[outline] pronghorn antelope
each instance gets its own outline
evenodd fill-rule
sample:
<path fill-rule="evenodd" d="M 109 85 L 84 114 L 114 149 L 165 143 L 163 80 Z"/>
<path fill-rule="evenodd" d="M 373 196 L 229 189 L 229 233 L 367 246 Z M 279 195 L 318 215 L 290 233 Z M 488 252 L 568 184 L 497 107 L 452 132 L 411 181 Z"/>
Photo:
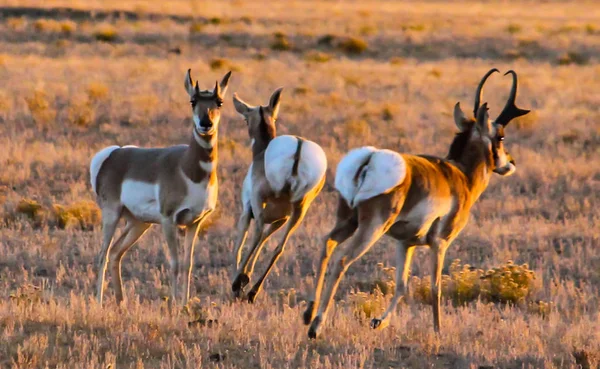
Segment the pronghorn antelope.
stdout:
<path fill-rule="evenodd" d="M 286 135 L 277 137 L 275 123 L 279 113 L 281 93 L 281 87 L 273 93 L 267 106 L 250 106 L 234 94 L 233 99 L 235 108 L 245 119 L 252 144 L 252 162 L 243 183 L 242 194 L 242 212 L 237 225 L 238 234 L 235 245 L 235 268 L 232 289 L 236 297 L 242 297 L 244 287 L 248 284 L 260 251 L 269 237 L 286 224 L 284 233 L 266 270 L 247 295 L 248 301 L 253 303 L 265 279 L 280 256 L 283 252 L 286 242 L 302 221 L 310 205 L 324 185 L 327 163 L 325 153 L 319 145 L 304 138 Z M 252 219 L 254 219 L 255 231 L 250 243 L 251 249 L 241 262 L 242 248 Z M 269 226 L 264 230 L 265 225 Z"/>
<path fill-rule="evenodd" d="M 212 91 L 199 89 L 197 81 L 194 87 L 189 69 L 185 77 L 185 88 L 190 98 L 193 122 L 192 133 L 189 145 L 180 145 L 164 148 L 146 148 L 110 146 L 98 152 L 92 159 L 90 169 L 92 187 L 102 211 L 103 242 L 98 261 L 97 298 L 101 305 L 103 297 L 103 286 L 107 264 L 110 256 L 112 278 L 118 303 L 123 300 L 121 273 L 121 261 L 124 255 L 147 230 L 153 224 L 161 224 L 169 251 L 171 275 L 171 303 L 177 303 L 177 279 L 179 270 L 177 228 L 185 227 L 185 250 L 184 265 L 185 277 L 183 303 L 188 303 L 194 246 L 201 224 L 215 208 L 218 193 L 217 168 L 217 136 L 221 108 L 231 73 L 227 73 Z M 121 217 L 126 219 L 125 229 L 116 241 L 111 242 Z"/>
<path fill-rule="evenodd" d="M 505 176 L 511 175 L 516 169 L 514 162 L 504 147 L 504 128 L 511 120 L 530 112 L 516 107 L 517 75 L 512 70 L 505 74 L 512 74 L 512 88 L 506 105 L 495 121 L 489 121 L 487 103 L 480 106 L 482 88 L 487 78 L 498 69 L 492 69 L 482 79 L 477 89 L 474 107 L 475 120 L 467 118 L 457 102 L 454 109 L 454 119 L 459 131 L 452 143 L 447 158 L 399 154 L 393 151 L 364 147 L 350 151 L 338 165 L 335 181 L 335 186 L 340 195 L 335 228 L 325 237 L 315 291 L 303 316 L 305 324 L 311 324 L 308 333 L 309 338 L 315 338 L 324 320 L 341 278 L 351 264 L 365 254 L 380 237 L 386 234 L 396 239 L 398 243 L 396 250 L 396 287 L 394 297 L 382 317 L 371 320 L 371 328 L 383 328 L 389 324 L 389 319 L 402 295 L 406 294 L 411 259 L 416 246 L 429 246 L 431 250 L 433 317 L 433 325 L 437 333 L 440 329 L 441 274 L 446 250 L 467 223 L 471 207 L 488 185 L 492 172 Z M 345 249 L 335 247 L 349 238 L 348 244 Z M 329 273 L 325 274 L 330 257 Z"/>

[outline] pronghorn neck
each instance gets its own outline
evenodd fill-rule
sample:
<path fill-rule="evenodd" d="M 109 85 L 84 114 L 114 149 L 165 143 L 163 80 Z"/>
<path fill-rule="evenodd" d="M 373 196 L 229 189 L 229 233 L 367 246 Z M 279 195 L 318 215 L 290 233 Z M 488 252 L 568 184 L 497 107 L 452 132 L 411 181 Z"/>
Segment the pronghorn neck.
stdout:
<path fill-rule="evenodd" d="M 193 128 L 193 134 L 188 148 L 182 158 L 181 165 L 185 175 L 191 179 L 192 181 L 197 183 L 208 177 L 212 177 L 216 172 L 218 159 L 217 140 L 217 134 L 216 132 L 210 135 L 201 135 L 197 133 L 195 128 Z"/>
<path fill-rule="evenodd" d="M 276 128 L 274 124 L 271 120 L 267 121 L 265 118 L 265 114 L 262 107 L 259 108 L 260 119 L 261 119 L 257 132 L 253 135 L 252 140 L 252 147 L 253 159 L 263 155 L 269 144 L 276 136 Z"/>
<path fill-rule="evenodd" d="M 475 201 L 487 187 L 492 171 L 492 159 L 490 151 L 480 137 L 474 137 L 474 132 L 470 131 L 458 133 L 452 143 L 448 154 L 447 159 L 456 163 L 456 164 L 468 179 L 470 193 L 474 196 L 473 201 Z"/>

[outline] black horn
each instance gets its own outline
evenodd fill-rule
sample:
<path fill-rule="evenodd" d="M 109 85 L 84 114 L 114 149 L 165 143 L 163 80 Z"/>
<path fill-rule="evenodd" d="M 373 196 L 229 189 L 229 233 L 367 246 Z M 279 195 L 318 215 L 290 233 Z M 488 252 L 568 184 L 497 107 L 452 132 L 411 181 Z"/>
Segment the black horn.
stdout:
<path fill-rule="evenodd" d="M 517 74 L 513 70 L 509 70 L 505 75 L 512 74 L 512 85 L 509 97 L 507 102 L 505 106 L 502 111 L 496 119 L 494 123 L 505 126 L 513 119 L 526 114 L 531 111 L 518 108 L 515 104 L 518 83 L 517 78 Z"/>
<path fill-rule="evenodd" d="M 495 67 L 487 72 L 481 80 L 477 88 L 476 93 L 473 113 L 474 117 L 477 117 L 477 111 L 478 111 L 481 100 L 483 89 L 484 84 L 490 75 L 496 72 L 500 72 Z"/>

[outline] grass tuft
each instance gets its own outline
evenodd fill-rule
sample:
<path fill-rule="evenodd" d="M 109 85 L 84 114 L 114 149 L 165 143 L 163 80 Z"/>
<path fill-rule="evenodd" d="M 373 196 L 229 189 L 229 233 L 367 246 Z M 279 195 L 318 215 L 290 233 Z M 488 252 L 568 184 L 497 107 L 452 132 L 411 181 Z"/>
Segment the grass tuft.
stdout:
<path fill-rule="evenodd" d="M 521 32 L 522 30 L 522 26 L 518 24 L 512 23 L 506 27 L 506 31 L 511 34 L 516 34 Z"/>
<path fill-rule="evenodd" d="M 106 42 L 114 42 L 118 40 L 118 33 L 115 27 L 109 24 L 102 24 L 94 31 L 94 36 L 97 41 Z"/>
<path fill-rule="evenodd" d="M 55 124 L 56 115 L 56 111 L 51 105 L 50 101 L 50 97 L 45 92 L 40 90 L 36 90 L 29 96 L 25 97 L 26 104 L 31 114 L 31 116 L 35 123 L 41 126 L 45 127 L 50 126 Z"/>
<path fill-rule="evenodd" d="M 361 38 L 353 37 L 349 37 L 341 42 L 339 45 L 339 48 L 346 53 L 350 55 L 358 55 L 364 53 L 368 48 L 368 43 Z"/>
<path fill-rule="evenodd" d="M 325 63 L 332 59 L 332 55 L 324 52 L 316 51 L 311 51 L 305 55 L 305 60 L 310 61 L 308 62 Z"/>
<path fill-rule="evenodd" d="M 274 40 L 271 44 L 271 48 L 272 50 L 281 51 L 287 51 L 292 49 L 292 45 L 288 39 L 286 35 L 281 32 L 276 32 L 274 35 Z"/>
<path fill-rule="evenodd" d="M 57 205 L 53 205 L 53 216 L 57 227 L 62 229 L 73 228 L 77 228 L 83 230 L 91 230 L 96 226 L 100 225 L 101 221 L 101 214 L 100 210 L 95 202 L 88 200 L 83 200 L 67 206 Z"/>

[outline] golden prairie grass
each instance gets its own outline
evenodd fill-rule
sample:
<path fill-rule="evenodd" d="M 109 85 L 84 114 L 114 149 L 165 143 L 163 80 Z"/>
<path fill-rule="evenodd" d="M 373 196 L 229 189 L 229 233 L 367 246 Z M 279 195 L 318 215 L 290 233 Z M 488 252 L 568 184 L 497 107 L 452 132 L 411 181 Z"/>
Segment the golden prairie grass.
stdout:
<path fill-rule="evenodd" d="M 597 127 L 598 55 L 594 51 L 598 15 L 583 3 L 536 3 L 536 12 L 527 11 L 532 3 L 490 4 L 381 2 L 375 7 L 365 2 L 332 4 L 317 2 L 198 2 L 194 12 L 189 1 L 145 2 L 109 0 L 101 3 L 27 0 L 26 4 L 46 9 L 62 5 L 82 9 L 133 11 L 139 19 L 73 20 L 76 26 L 59 54 L 54 43 L 66 39 L 64 32 L 35 31 L 37 19 L 52 19 L 52 14 L 0 17 L 1 63 L 0 134 L 0 293 L 7 298 L 0 300 L 0 367 L 233 368 L 383 368 L 574 368 L 598 366 L 600 277 L 598 155 L 600 132 Z M 434 335 L 428 302 L 429 256 L 427 249 L 415 252 L 408 297 L 384 331 L 370 331 L 367 323 L 386 309 L 395 288 L 394 242 L 384 238 L 346 273 L 321 339 L 308 342 L 300 317 L 314 282 L 322 238 L 332 227 L 337 197 L 332 188 L 336 165 L 348 149 L 366 144 L 404 152 L 444 156 L 455 131 L 451 109 L 458 100 L 468 112 L 478 80 L 491 66 L 520 73 L 518 105 L 535 111 L 507 126 L 505 143 L 519 168 L 511 178 L 494 178 L 474 208 L 469 224 L 449 249 L 444 273 L 442 333 Z M 109 278 L 106 288 L 107 303 L 101 309 L 94 300 L 97 255 L 101 242 L 100 214 L 89 185 L 89 159 L 98 150 L 110 144 L 156 147 L 185 143 L 190 139 L 189 99 L 181 85 L 185 71 L 191 67 L 202 88 L 210 88 L 230 64 L 244 67 L 232 75 L 219 132 L 219 207 L 196 246 L 191 304 L 170 314 L 165 297 L 169 295 L 169 274 L 160 227 L 153 227 L 122 261 L 126 305 L 116 307 Z M 326 186 L 293 237 L 255 304 L 234 302 L 230 294 L 232 253 L 241 184 L 251 157 L 246 125 L 233 110 L 229 94 L 236 92 L 256 103 L 264 102 L 278 86 L 284 86 L 278 133 L 302 135 L 319 143 L 327 153 L 329 168 Z M 501 110 L 510 85 L 509 77 L 493 76 L 483 92 L 492 116 Z M 368 46 L 359 59 L 338 48 L 343 35 L 358 35 Z M 96 39 L 95 32 L 108 24 L 118 37 L 107 43 Z M 290 52 L 271 51 L 270 46 L 279 36 L 294 44 Z M 272 255 L 273 240 L 257 268 Z M 512 61 L 503 55 L 513 48 L 519 55 Z M 190 38 L 193 21 L 204 27 Z M 506 32 L 511 23 L 522 26 L 518 33 Z M 151 14 L 184 18 L 148 19 Z M 572 7 L 586 19 L 574 19 Z M 569 55 L 569 62 L 559 63 L 561 55 Z M 179 54 L 168 53 L 174 47 L 182 48 Z M 25 6 L 12 0 L 7 5 Z"/>

